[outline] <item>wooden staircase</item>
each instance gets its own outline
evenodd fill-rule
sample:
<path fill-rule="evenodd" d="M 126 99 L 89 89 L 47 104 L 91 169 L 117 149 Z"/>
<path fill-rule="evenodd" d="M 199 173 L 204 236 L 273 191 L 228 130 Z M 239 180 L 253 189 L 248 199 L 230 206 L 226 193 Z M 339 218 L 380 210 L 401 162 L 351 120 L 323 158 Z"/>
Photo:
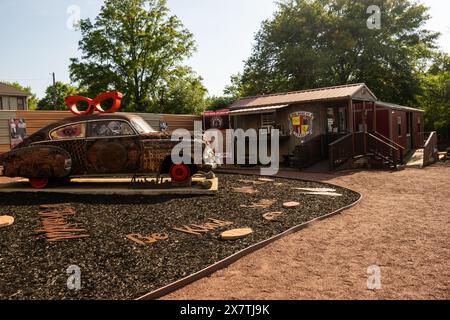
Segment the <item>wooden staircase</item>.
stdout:
<path fill-rule="evenodd" d="M 349 167 L 353 168 L 362 166 L 369 167 L 376 167 L 394 169 L 399 169 L 404 167 L 404 160 L 403 158 L 404 148 L 386 137 L 376 132 L 358 132 L 356 133 L 350 133 L 335 141 L 329 144 L 329 160 L 330 170 L 336 170 L 345 167 Z"/>

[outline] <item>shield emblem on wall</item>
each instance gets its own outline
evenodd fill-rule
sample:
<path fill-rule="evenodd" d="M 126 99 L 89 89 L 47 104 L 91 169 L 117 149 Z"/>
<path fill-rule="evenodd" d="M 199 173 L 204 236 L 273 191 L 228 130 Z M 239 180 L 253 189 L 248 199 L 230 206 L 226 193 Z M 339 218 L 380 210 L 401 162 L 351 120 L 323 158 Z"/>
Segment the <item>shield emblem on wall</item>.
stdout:
<path fill-rule="evenodd" d="M 309 112 L 300 111 L 290 114 L 289 119 L 291 130 L 291 134 L 293 134 L 299 138 L 305 138 L 313 134 L 313 122 L 314 118 L 313 113 Z"/>

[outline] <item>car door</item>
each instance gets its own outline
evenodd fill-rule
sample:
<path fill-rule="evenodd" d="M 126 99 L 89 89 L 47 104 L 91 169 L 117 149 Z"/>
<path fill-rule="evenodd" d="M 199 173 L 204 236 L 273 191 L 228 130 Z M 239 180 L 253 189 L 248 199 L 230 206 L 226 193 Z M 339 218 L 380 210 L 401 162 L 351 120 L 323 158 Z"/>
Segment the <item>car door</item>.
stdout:
<path fill-rule="evenodd" d="M 85 141 L 86 137 L 86 123 L 82 121 L 81 122 L 69 123 L 56 128 L 49 132 L 50 141 L 43 142 L 46 144 L 61 148 L 70 154 L 72 166 L 71 175 L 83 175 L 86 171 L 86 145 Z"/>
<path fill-rule="evenodd" d="M 87 162 L 87 175 L 99 175 L 130 174 L 138 172 L 140 165 L 140 161 L 141 149 L 138 135 L 128 121 L 120 119 L 104 119 L 87 122 L 86 156 Z"/>

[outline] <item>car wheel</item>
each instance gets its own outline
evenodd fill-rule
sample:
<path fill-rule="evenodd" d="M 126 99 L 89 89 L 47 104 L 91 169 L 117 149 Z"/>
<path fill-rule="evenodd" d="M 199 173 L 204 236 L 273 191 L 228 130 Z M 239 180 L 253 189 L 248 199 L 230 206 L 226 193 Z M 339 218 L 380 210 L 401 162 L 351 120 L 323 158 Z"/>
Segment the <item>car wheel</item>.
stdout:
<path fill-rule="evenodd" d="M 32 187 L 36 189 L 40 189 L 44 188 L 48 185 L 49 181 L 50 180 L 46 177 L 44 178 L 29 178 L 29 181 Z"/>
<path fill-rule="evenodd" d="M 169 174 L 172 180 L 173 181 L 179 183 L 183 183 L 189 180 L 189 179 L 191 175 L 191 171 L 189 167 L 185 164 L 174 164 L 170 169 Z"/>

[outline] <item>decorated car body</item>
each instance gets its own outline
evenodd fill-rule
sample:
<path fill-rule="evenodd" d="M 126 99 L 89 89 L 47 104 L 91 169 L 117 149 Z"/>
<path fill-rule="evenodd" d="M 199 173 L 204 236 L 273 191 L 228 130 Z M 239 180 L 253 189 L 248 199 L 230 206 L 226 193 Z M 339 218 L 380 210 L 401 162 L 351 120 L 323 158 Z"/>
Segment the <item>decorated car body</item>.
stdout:
<path fill-rule="evenodd" d="M 66 101 L 71 111 L 77 115 L 53 123 L 41 129 L 26 139 L 9 152 L 0 156 L 0 163 L 3 168 L 3 175 L 9 177 L 21 177 L 28 178 L 32 186 L 38 188 L 45 187 L 50 180 L 63 181 L 71 177 L 89 176 L 90 177 L 151 175 L 152 174 L 169 174 L 172 180 L 181 183 L 185 182 L 200 169 L 210 170 L 212 165 L 206 164 L 197 165 L 184 163 L 178 164 L 173 163 L 171 159 L 171 151 L 178 141 L 171 141 L 171 132 L 156 132 L 147 122 L 137 115 L 100 110 L 100 102 L 82 97 L 67 97 Z M 103 94 L 104 99 L 113 99 L 114 111 L 117 110 L 117 103 L 122 97 L 116 93 Z M 88 112 L 79 112 L 74 104 L 80 101 L 88 101 L 89 105 Z M 101 113 L 92 114 L 94 109 Z"/>

